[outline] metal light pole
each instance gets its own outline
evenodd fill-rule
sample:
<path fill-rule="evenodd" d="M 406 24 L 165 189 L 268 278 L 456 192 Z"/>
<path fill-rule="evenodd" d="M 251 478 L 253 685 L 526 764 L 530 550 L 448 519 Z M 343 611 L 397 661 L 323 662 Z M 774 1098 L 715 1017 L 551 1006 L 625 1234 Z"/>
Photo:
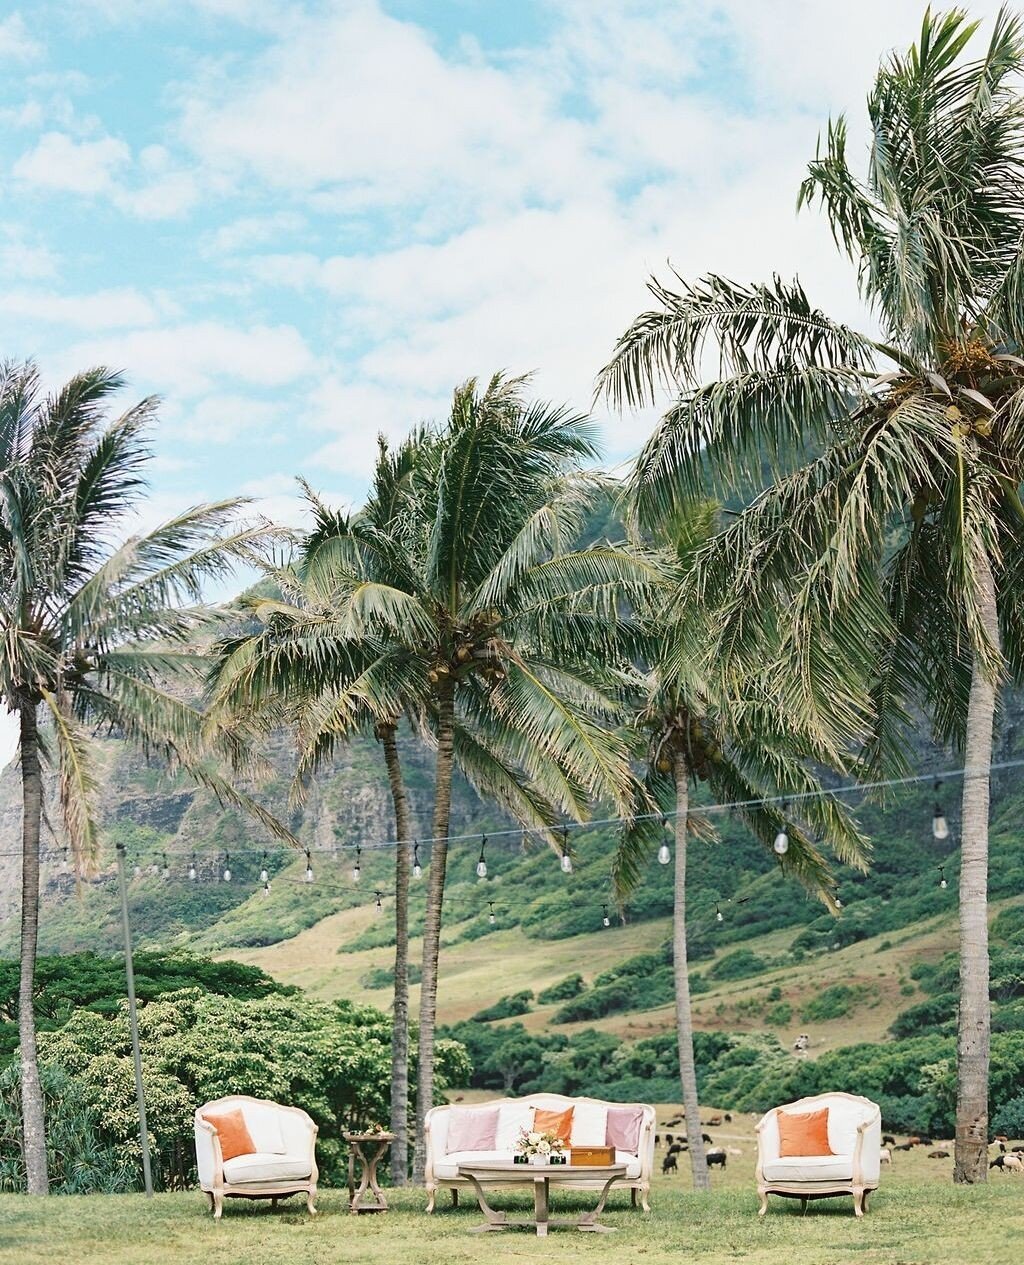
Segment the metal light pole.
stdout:
<path fill-rule="evenodd" d="M 131 936 L 128 912 L 125 846 L 119 842 L 116 846 L 121 906 L 131 1038 L 132 1042 L 145 1192 L 148 1199 L 153 1197 L 153 1187 L 142 1070 L 141 1052 L 139 1039 Z"/>

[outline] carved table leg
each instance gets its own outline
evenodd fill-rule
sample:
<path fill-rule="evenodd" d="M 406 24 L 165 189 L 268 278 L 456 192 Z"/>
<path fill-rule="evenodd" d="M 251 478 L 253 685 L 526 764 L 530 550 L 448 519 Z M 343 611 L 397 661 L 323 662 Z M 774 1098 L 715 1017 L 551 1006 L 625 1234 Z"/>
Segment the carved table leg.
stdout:
<path fill-rule="evenodd" d="M 471 1233 L 482 1233 L 494 1230 L 501 1230 L 507 1228 L 507 1214 L 503 1211 L 496 1210 L 488 1204 L 481 1185 L 478 1179 L 471 1173 L 465 1175 L 473 1186 L 478 1202 L 479 1207 L 486 1219 L 484 1225 L 472 1227 Z"/>
<path fill-rule="evenodd" d="M 535 1203 L 535 1213 L 536 1233 L 538 1237 L 546 1237 L 548 1232 L 549 1202 L 549 1183 L 547 1177 L 537 1177 L 534 1181 Z"/>
<path fill-rule="evenodd" d="M 583 1231 L 598 1232 L 602 1233 L 609 1232 L 614 1232 L 615 1228 L 598 1224 L 598 1219 L 603 1211 L 612 1186 L 619 1179 L 616 1175 L 607 1180 L 601 1192 L 597 1207 L 591 1212 L 583 1215 L 578 1224 L 578 1228 Z"/>

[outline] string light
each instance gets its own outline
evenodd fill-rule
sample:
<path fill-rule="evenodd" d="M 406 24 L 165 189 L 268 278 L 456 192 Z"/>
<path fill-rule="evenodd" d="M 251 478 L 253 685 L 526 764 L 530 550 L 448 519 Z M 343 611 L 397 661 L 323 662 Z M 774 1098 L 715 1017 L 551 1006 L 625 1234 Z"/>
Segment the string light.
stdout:
<path fill-rule="evenodd" d="M 669 865 L 671 858 L 671 851 L 666 837 L 660 845 L 657 856 L 658 862 L 663 865 Z M 670 829 L 667 817 L 662 816 L 662 826 L 667 835 Z"/>
<path fill-rule="evenodd" d="M 265 849 L 262 858 L 262 865 L 260 873 L 260 881 L 266 885 L 269 879 L 269 872 L 267 866 L 267 853 Z"/>
<path fill-rule="evenodd" d="M 573 864 L 571 856 L 569 852 L 568 837 L 568 828 L 563 826 L 562 835 L 562 851 L 560 865 L 562 872 L 568 875 L 573 873 Z"/>
<path fill-rule="evenodd" d="M 605 928 L 609 928 L 611 924 L 607 904 L 602 904 L 602 923 Z"/>
<path fill-rule="evenodd" d="M 783 856 L 789 851 L 789 840 L 785 825 L 785 819 L 788 814 L 788 801 L 783 801 L 782 808 L 782 813 L 784 820 L 773 842 L 773 849 L 776 855 Z"/>
<path fill-rule="evenodd" d="M 933 813 L 932 824 L 932 835 L 937 840 L 946 840 L 949 835 L 949 827 L 940 801 L 938 797 L 942 786 L 941 779 L 935 779 L 934 790 L 936 797 Z"/>
<path fill-rule="evenodd" d="M 495 925 L 497 920 L 494 909 L 493 901 L 487 901 L 489 909 L 488 920 L 490 925 Z"/>
<path fill-rule="evenodd" d="M 188 880 L 195 881 L 197 877 L 197 872 L 195 859 L 195 855 L 193 852 L 188 870 Z"/>
<path fill-rule="evenodd" d="M 225 882 L 231 882 L 232 874 L 230 866 L 230 854 L 225 851 L 225 859 L 222 877 Z"/>
<path fill-rule="evenodd" d="M 307 863 L 304 875 L 304 881 L 309 884 L 313 883 L 314 879 L 314 874 L 311 859 L 310 849 L 306 849 L 305 854 Z"/>
<path fill-rule="evenodd" d="M 170 876 L 170 867 L 168 863 L 168 859 L 166 853 L 162 853 L 162 877 L 167 880 Z"/>
<path fill-rule="evenodd" d="M 352 881 L 357 884 L 360 882 L 361 874 L 361 846 L 357 844 L 356 849 L 355 858 L 352 870 Z"/>
<path fill-rule="evenodd" d="M 720 923 L 724 922 L 724 915 L 721 910 L 719 905 L 716 903 L 715 909 L 716 911 L 715 918 L 716 916 L 716 922 Z"/>
<path fill-rule="evenodd" d="M 840 898 L 837 890 L 834 896 L 834 902 L 836 909 L 843 909 L 843 903 Z"/>
<path fill-rule="evenodd" d="M 382 903 L 382 893 L 379 891 L 375 891 L 375 913 L 378 917 L 381 913 L 383 908 Z"/>
<path fill-rule="evenodd" d="M 478 878 L 482 880 L 487 877 L 488 869 L 485 857 L 485 852 L 487 840 L 487 836 L 483 835 L 481 839 L 480 853 L 476 868 L 476 874 Z"/>
<path fill-rule="evenodd" d="M 940 875 L 939 887 L 944 890 L 947 889 L 948 885 L 944 872 L 944 866 L 941 865 L 937 867 Z"/>
<path fill-rule="evenodd" d="M 269 876 L 263 880 L 263 886 L 262 891 L 264 897 L 269 896 L 271 889 L 270 880 L 269 882 Z"/>
<path fill-rule="evenodd" d="M 422 875 L 422 868 L 419 857 L 419 843 L 414 841 L 412 873 L 413 879 L 420 879 Z"/>
<path fill-rule="evenodd" d="M 69 867 L 69 858 L 68 847 L 65 845 L 62 852 L 62 869 L 66 871 Z"/>

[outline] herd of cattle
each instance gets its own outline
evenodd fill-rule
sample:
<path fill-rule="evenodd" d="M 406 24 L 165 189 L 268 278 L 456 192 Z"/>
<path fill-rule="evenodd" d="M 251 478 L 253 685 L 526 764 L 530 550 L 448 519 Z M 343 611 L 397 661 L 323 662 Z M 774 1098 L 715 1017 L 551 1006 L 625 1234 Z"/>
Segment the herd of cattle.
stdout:
<path fill-rule="evenodd" d="M 895 1151 L 908 1152 L 918 1147 L 930 1147 L 927 1158 L 939 1160 L 950 1158 L 952 1143 L 936 1143 L 929 1137 L 913 1135 L 904 1142 L 898 1143 L 893 1135 L 885 1134 L 882 1139 L 881 1163 L 892 1166 Z M 1007 1174 L 1024 1172 L 1024 1145 L 1017 1145 L 1008 1150 L 1009 1138 L 998 1134 L 990 1145 L 998 1147 L 998 1153 L 989 1165 L 990 1169 L 997 1168 Z M 689 1149 L 685 1135 L 664 1132 L 664 1142 L 667 1149 L 662 1161 L 662 1175 L 678 1173 L 678 1156 Z M 705 1154 L 708 1167 L 721 1167 L 724 1171 L 729 1156 L 742 1156 L 742 1150 L 737 1147 L 716 1146 L 708 1133 L 702 1131 L 702 1139 L 707 1147 Z M 732 1122 L 732 1117 L 728 1112 L 701 1122 L 702 1127 L 718 1127 Z M 684 1115 L 677 1115 L 664 1122 L 660 1127 L 666 1130 L 676 1128 L 684 1122 Z M 663 1135 L 659 1132 L 655 1136 L 655 1147 L 661 1147 Z"/>

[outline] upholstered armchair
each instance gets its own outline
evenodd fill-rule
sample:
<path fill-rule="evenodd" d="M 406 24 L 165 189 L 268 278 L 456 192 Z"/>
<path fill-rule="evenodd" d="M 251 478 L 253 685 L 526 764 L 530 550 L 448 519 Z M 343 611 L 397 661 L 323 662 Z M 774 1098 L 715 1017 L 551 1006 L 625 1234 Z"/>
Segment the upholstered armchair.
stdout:
<path fill-rule="evenodd" d="M 208 1195 L 215 1219 L 221 1218 L 224 1198 L 270 1199 L 275 1206 L 278 1198 L 305 1192 L 308 1212 L 314 1216 L 318 1174 L 314 1151 L 318 1127 L 304 1110 L 242 1095 L 233 1095 L 203 1105 L 195 1112 L 195 1144 L 200 1187 Z M 241 1130 L 235 1112 L 241 1112 Z"/>
<path fill-rule="evenodd" d="M 804 1208 L 808 1200 L 839 1195 L 852 1195 L 856 1217 L 866 1211 L 868 1195 L 878 1187 L 880 1168 L 881 1124 L 879 1107 L 868 1099 L 844 1093 L 824 1093 L 775 1108 L 762 1117 L 757 1126 L 758 1154 L 756 1177 L 760 1201 L 759 1216 L 766 1213 L 769 1194 L 800 1198 Z M 830 1154 L 802 1155 L 781 1155 L 779 1112 L 797 1115 L 820 1111 L 827 1107 L 827 1137 Z"/>

